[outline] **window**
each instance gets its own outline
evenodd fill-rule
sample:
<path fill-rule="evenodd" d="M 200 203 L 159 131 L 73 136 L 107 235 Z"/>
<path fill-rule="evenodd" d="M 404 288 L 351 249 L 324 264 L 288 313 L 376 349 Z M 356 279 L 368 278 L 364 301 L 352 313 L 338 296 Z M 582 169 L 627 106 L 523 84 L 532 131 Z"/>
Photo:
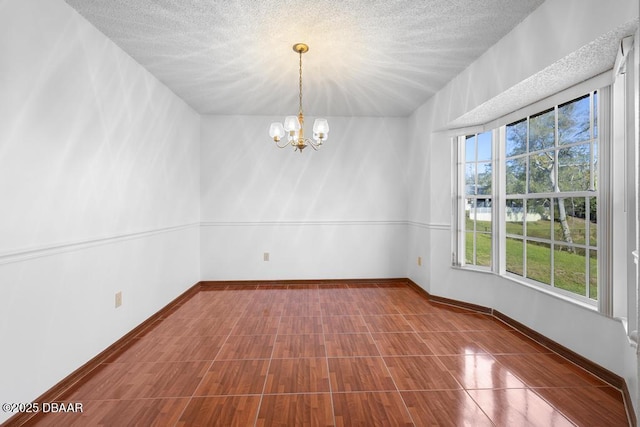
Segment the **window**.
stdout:
<path fill-rule="evenodd" d="M 457 228 L 454 264 L 490 270 L 596 305 L 598 298 L 598 261 L 599 253 L 598 230 L 598 92 L 592 92 L 580 97 L 529 116 L 491 131 L 458 137 L 456 186 L 458 195 L 455 209 Z"/>
<path fill-rule="evenodd" d="M 465 155 L 465 236 L 464 246 L 465 250 L 465 265 L 473 265 L 491 267 L 492 250 L 493 186 L 493 163 L 492 135 L 490 131 L 485 133 L 467 136 L 464 143 Z"/>
<path fill-rule="evenodd" d="M 597 301 L 598 254 L 597 229 L 597 155 L 598 151 L 597 128 L 597 93 L 595 92 L 506 126 L 505 133 L 505 225 L 506 271 L 567 292 Z"/>

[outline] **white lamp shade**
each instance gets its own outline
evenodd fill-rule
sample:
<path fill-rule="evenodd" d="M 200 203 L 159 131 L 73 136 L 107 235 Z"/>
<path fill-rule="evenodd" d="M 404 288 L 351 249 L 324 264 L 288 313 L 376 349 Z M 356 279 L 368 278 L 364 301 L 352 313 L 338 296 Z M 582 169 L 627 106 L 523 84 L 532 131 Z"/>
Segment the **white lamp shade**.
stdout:
<path fill-rule="evenodd" d="M 320 144 L 327 140 L 329 128 L 328 123 L 326 119 L 319 118 L 314 121 L 313 130 L 313 138 Z"/>
<path fill-rule="evenodd" d="M 314 121 L 313 129 L 313 133 L 316 134 L 328 134 L 329 130 L 329 126 L 327 120 L 323 118 L 319 118 Z"/>
<path fill-rule="evenodd" d="M 301 127 L 300 123 L 297 117 L 295 116 L 288 116 L 285 118 L 284 125 L 284 130 L 288 132 L 294 131 L 298 131 Z"/>
<path fill-rule="evenodd" d="M 329 122 L 327 122 L 327 119 L 316 119 L 313 123 L 313 133 L 322 133 L 326 134 L 329 133 Z"/>
<path fill-rule="evenodd" d="M 271 124 L 269 132 L 270 137 L 274 139 L 280 139 L 285 135 L 285 131 L 283 126 L 282 123 L 276 122 L 275 122 Z"/>

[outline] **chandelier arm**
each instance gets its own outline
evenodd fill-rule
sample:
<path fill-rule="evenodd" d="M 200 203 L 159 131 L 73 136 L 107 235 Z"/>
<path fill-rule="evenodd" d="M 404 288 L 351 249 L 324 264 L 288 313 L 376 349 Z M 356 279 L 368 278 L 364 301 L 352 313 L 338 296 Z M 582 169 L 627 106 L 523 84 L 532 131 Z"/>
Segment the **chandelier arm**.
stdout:
<path fill-rule="evenodd" d="M 284 145 L 280 145 L 277 140 L 276 142 L 275 140 L 275 144 L 276 144 L 278 148 L 285 148 L 290 145 L 290 142 L 289 141 L 285 141 Z"/>
<path fill-rule="evenodd" d="M 307 138 L 305 141 L 307 144 L 308 145 L 312 147 L 315 151 L 317 151 L 321 148 L 320 147 L 322 144 L 315 143 L 313 140 Z"/>

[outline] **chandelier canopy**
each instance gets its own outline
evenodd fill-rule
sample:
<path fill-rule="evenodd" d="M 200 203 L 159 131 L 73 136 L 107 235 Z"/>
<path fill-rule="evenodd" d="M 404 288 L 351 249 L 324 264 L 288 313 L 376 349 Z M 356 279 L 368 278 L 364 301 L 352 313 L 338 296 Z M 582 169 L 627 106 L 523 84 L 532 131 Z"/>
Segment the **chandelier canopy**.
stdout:
<path fill-rule="evenodd" d="M 304 137 L 304 118 L 302 104 L 302 54 L 309 50 L 308 44 L 300 43 L 293 44 L 293 50 L 299 54 L 299 112 L 297 116 L 287 116 L 284 121 L 284 124 L 277 122 L 272 123 L 270 127 L 269 134 L 279 148 L 284 148 L 289 145 L 293 146 L 295 150 L 301 151 L 308 146 L 311 146 L 314 150 L 318 150 L 327 139 L 329 130 L 329 126 L 327 120 L 323 118 L 316 118 L 313 125 L 313 140 Z M 286 142 L 280 146 L 280 142 L 285 135 L 287 136 Z"/>

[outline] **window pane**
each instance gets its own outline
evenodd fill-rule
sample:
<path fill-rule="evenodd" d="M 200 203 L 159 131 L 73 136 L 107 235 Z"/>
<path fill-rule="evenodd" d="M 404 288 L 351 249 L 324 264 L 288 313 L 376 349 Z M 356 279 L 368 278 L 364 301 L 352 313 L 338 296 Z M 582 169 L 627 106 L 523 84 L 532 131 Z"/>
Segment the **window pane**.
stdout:
<path fill-rule="evenodd" d="M 553 109 L 531 117 L 529 123 L 529 152 L 555 147 L 555 113 Z"/>
<path fill-rule="evenodd" d="M 522 158 L 506 161 L 506 194 L 524 194 L 526 190 L 525 188 L 526 178 L 526 158 Z"/>
<path fill-rule="evenodd" d="M 556 245 L 554 252 L 554 286 L 574 293 L 579 295 L 586 296 L 586 261 L 585 250 L 580 248 L 574 248 L 570 246 L 560 245 Z"/>
<path fill-rule="evenodd" d="M 480 161 L 487 161 L 491 160 L 492 156 L 492 135 L 491 131 L 489 131 L 478 135 L 478 140 L 477 149 L 478 153 L 477 160 Z"/>
<path fill-rule="evenodd" d="M 527 267 L 526 274 L 528 278 L 547 284 L 551 284 L 551 250 L 549 244 L 535 242 L 527 242 Z"/>
<path fill-rule="evenodd" d="M 584 191 L 589 190 L 590 186 L 591 161 L 590 148 L 591 144 L 584 144 L 558 150 L 558 184 L 561 191 Z"/>
<path fill-rule="evenodd" d="M 589 263 L 589 298 L 596 300 L 598 299 L 598 289 L 597 285 L 598 281 L 598 267 L 597 256 L 598 252 L 594 250 L 590 250 L 589 253 L 590 255 L 588 259 Z"/>
<path fill-rule="evenodd" d="M 474 250 L 474 237 L 475 233 L 471 232 L 467 232 L 466 234 L 465 249 L 465 262 L 466 264 L 475 265 L 475 261 L 473 256 Z"/>
<path fill-rule="evenodd" d="M 511 234 L 523 235 L 523 225 L 524 217 L 523 200 L 519 199 L 510 199 L 506 201 L 505 215 L 506 225 L 506 233 Z"/>
<path fill-rule="evenodd" d="M 510 272 L 518 275 L 523 276 L 523 241 L 519 239 L 510 238 L 506 238 L 506 270 Z"/>
<path fill-rule="evenodd" d="M 529 193 L 551 192 L 554 191 L 552 176 L 553 178 L 555 155 L 553 150 L 529 156 Z"/>
<path fill-rule="evenodd" d="M 585 208 L 586 202 L 586 198 L 557 198 L 554 207 L 554 238 L 556 241 L 570 243 L 586 244 L 586 213 Z"/>
<path fill-rule="evenodd" d="M 476 264 L 479 266 L 491 267 L 492 243 L 491 233 L 481 232 L 476 233 Z M 490 222 L 489 224 L 489 231 L 490 229 Z"/>
<path fill-rule="evenodd" d="M 509 157 L 525 153 L 527 149 L 527 122 L 526 119 L 523 120 L 506 126 L 506 156 Z"/>
<path fill-rule="evenodd" d="M 476 230 L 480 232 L 491 232 L 492 224 L 492 216 L 491 199 L 479 199 L 476 201 L 477 205 L 475 211 L 475 217 L 473 218 L 476 222 Z"/>
<path fill-rule="evenodd" d="M 478 175 L 477 186 L 477 194 L 482 195 L 492 194 L 492 164 L 488 162 L 481 163 L 477 163 L 477 171 Z"/>
<path fill-rule="evenodd" d="M 476 200 L 472 198 L 467 198 L 465 201 L 465 215 L 466 217 L 465 230 L 469 231 L 473 231 L 475 228 L 474 224 L 475 214 L 475 210 Z"/>
<path fill-rule="evenodd" d="M 476 160 L 475 157 L 475 144 L 476 138 L 472 135 L 473 136 L 468 136 L 466 137 L 465 146 L 465 158 L 467 162 L 473 162 Z"/>
<path fill-rule="evenodd" d="M 491 198 L 482 199 L 468 198 L 466 202 L 467 211 L 466 215 L 465 256 L 465 263 L 469 265 L 487 266 L 491 267 L 492 243 L 492 237 L 491 233 L 492 229 L 492 212 L 491 208 L 492 202 Z"/>
<path fill-rule="evenodd" d="M 527 201 L 526 228 L 526 235 L 529 237 L 535 237 L 545 239 L 551 239 L 551 216 L 550 203 L 549 199 L 531 199 Z"/>
<path fill-rule="evenodd" d="M 597 227 L 598 223 L 597 212 L 597 198 L 593 197 L 591 198 L 587 198 L 587 203 L 590 209 L 589 214 L 589 240 L 588 244 L 592 246 L 598 246 L 598 234 Z"/>
<path fill-rule="evenodd" d="M 583 141 L 590 139 L 590 101 L 589 95 L 588 95 L 558 107 L 558 132 L 559 144 L 566 144 Z"/>
<path fill-rule="evenodd" d="M 465 191 L 467 195 L 476 195 L 476 185 L 475 181 L 476 173 L 476 163 L 467 163 L 465 166 Z"/>

